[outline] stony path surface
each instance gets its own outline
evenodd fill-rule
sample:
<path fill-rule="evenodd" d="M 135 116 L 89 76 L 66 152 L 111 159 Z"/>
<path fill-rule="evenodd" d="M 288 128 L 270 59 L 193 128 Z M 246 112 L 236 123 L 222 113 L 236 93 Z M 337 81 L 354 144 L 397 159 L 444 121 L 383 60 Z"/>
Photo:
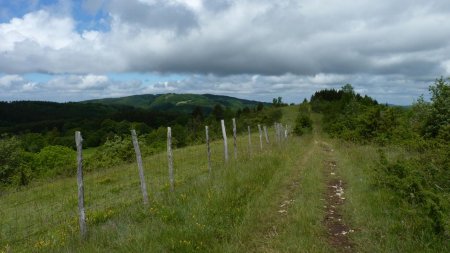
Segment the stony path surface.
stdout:
<path fill-rule="evenodd" d="M 332 148 L 328 143 L 321 142 L 321 146 L 326 155 L 326 159 L 324 161 L 324 169 L 323 169 L 327 183 L 327 187 L 324 198 L 326 203 L 324 207 L 326 212 L 323 223 L 327 231 L 328 243 L 340 252 L 354 252 L 354 246 L 351 241 L 349 235 L 354 232 L 346 223 L 341 212 L 341 207 L 345 202 L 345 182 L 339 177 L 338 170 L 338 164 L 333 155 L 334 150 Z"/>

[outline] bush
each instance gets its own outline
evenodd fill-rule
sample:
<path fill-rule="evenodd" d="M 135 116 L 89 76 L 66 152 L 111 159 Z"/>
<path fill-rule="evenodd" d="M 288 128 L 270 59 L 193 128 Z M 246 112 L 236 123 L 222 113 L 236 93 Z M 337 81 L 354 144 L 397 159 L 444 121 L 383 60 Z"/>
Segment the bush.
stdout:
<path fill-rule="evenodd" d="M 310 117 L 310 110 L 311 112 L 310 106 L 307 102 L 306 100 L 300 104 L 299 108 L 299 112 L 295 122 L 295 125 L 293 130 L 295 134 L 299 136 L 303 135 L 306 131 L 308 131 L 312 130 L 312 121 Z"/>
<path fill-rule="evenodd" d="M 296 135 L 303 135 L 306 131 L 310 131 L 312 128 L 312 121 L 309 115 L 305 114 L 299 114 L 297 117 L 295 124 L 294 130 L 293 130 Z"/>
<path fill-rule="evenodd" d="M 423 220 L 422 226 L 427 226 L 436 234 L 443 234 L 445 230 L 444 213 L 444 209 L 440 195 L 435 190 L 435 185 L 434 180 L 426 176 L 427 168 L 422 165 L 424 161 L 420 159 L 407 159 L 401 158 L 393 162 L 388 162 L 385 155 L 381 152 L 379 165 L 375 168 L 376 174 L 376 179 L 375 184 L 384 188 L 388 188 L 392 192 L 397 195 L 399 201 L 405 203 L 401 206 L 408 212 L 419 212 L 427 218 Z"/>
<path fill-rule="evenodd" d="M 132 144 L 131 138 L 123 138 L 116 135 L 112 139 L 108 139 L 103 146 L 97 149 L 92 156 L 86 159 L 86 166 L 87 170 L 91 170 L 101 168 L 105 168 L 117 165 L 124 162 L 131 162 L 134 158 L 134 148 Z"/>
<path fill-rule="evenodd" d="M 22 145 L 20 141 L 17 138 L 14 137 L 10 138 L 6 138 L 0 139 L 0 184 L 9 185 L 9 184 L 18 185 L 27 185 L 31 177 L 31 162 L 33 158 L 33 155 L 24 151 L 21 147 Z"/>
<path fill-rule="evenodd" d="M 40 152 L 35 155 L 35 161 L 34 165 L 36 169 L 36 173 L 40 176 L 45 177 L 52 177 L 60 175 L 74 175 L 76 171 L 77 166 L 76 161 L 76 155 L 75 151 L 67 147 L 55 145 L 56 146 L 48 146 L 43 148 Z"/>

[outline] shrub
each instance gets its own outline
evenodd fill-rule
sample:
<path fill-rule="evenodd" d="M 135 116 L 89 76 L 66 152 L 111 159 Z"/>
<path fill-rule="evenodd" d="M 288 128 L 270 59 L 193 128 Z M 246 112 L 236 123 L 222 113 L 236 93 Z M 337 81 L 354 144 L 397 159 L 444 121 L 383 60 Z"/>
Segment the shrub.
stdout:
<path fill-rule="evenodd" d="M 36 169 L 36 173 L 40 176 L 47 177 L 52 177 L 60 175 L 71 175 L 75 174 L 77 165 L 76 164 L 76 155 L 75 151 L 67 147 L 55 145 L 56 146 L 48 146 L 43 148 L 40 152 L 36 154 L 35 159 L 34 165 Z"/>
<path fill-rule="evenodd" d="M 102 146 L 95 151 L 93 155 L 86 160 L 86 166 L 87 170 L 91 170 L 99 168 L 105 168 L 117 165 L 124 162 L 131 162 L 134 158 L 134 149 L 132 143 L 131 138 L 123 138 L 116 135 L 112 139 L 108 139 Z"/>
<path fill-rule="evenodd" d="M 312 120 L 310 117 L 310 105 L 305 101 L 299 105 L 299 112 L 296 119 L 294 128 L 293 130 L 295 134 L 299 136 L 304 134 L 307 130 L 308 131 L 312 130 Z"/>
<path fill-rule="evenodd" d="M 27 185 L 31 177 L 31 162 L 33 158 L 33 155 L 24 151 L 21 147 L 22 145 L 20 141 L 17 138 L 14 137 L 10 138 L 6 138 L 0 139 L 0 184 L 7 185 L 11 184 L 16 185 Z"/>
<path fill-rule="evenodd" d="M 312 121 L 309 115 L 305 114 L 299 114 L 297 117 L 295 124 L 294 131 L 295 134 L 300 136 L 300 135 L 304 134 L 305 131 L 308 131 L 312 129 Z"/>
<path fill-rule="evenodd" d="M 407 159 L 401 158 L 393 162 L 388 162 L 385 155 L 381 152 L 379 165 L 375 168 L 376 174 L 376 179 L 375 184 L 388 189 L 398 197 L 398 201 L 404 202 L 407 205 L 402 205 L 407 212 L 416 211 L 420 212 L 428 218 L 423 221 L 423 226 L 428 226 L 435 234 L 443 234 L 445 228 L 444 215 L 444 208 L 442 204 L 442 200 L 438 193 L 434 191 L 434 180 L 426 176 L 427 169 L 421 164 L 425 164 L 419 159 Z"/>

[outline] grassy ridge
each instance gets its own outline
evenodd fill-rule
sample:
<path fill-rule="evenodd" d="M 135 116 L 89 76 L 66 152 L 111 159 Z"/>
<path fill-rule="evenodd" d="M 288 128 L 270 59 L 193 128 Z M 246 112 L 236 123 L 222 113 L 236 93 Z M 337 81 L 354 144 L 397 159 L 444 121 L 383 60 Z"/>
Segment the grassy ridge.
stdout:
<path fill-rule="evenodd" d="M 183 111 L 191 114 L 193 108 L 197 106 L 211 110 L 217 104 L 232 110 L 235 111 L 239 109 L 243 109 L 245 107 L 255 107 L 260 102 L 250 100 L 234 98 L 234 97 L 206 94 L 201 95 L 199 94 L 161 94 L 155 95 L 148 94 L 144 95 L 137 95 L 125 97 L 99 99 L 84 101 L 84 103 L 95 103 L 109 105 L 114 105 L 131 106 L 144 109 L 175 109 L 178 111 Z"/>

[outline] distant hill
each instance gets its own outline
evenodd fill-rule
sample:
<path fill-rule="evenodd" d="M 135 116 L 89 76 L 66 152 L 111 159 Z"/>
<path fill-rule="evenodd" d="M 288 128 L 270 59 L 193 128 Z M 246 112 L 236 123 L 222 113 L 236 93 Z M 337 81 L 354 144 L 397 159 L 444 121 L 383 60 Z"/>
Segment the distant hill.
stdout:
<path fill-rule="evenodd" d="M 254 107 L 261 102 L 242 99 L 226 96 L 207 94 L 177 94 L 171 93 L 169 94 L 155 94 L 157 95 L 150 94 L 129 96 L 125 97 L 113 98 L 98 99 L 83 101 L 83 103 L 95 103 L 107 105 L 117 105 L 132 106 L 137 108 L 158 110 L 162 111 L 175 110 L 190 113 L 197 106 L 201 107 L 204 111 L 209 112 L 217 104 L 232 110 L 237 110 L 246 107 Z M 268 103 L 263 103 L 264 105 L 268 105 Z"/>
<path fill-rule="evenodd" d="M 26 101 L 0 102 L 0 139 L 3 133 L 17 134 L 36 133 L 49 133 L 64 138 L 64 143 L 57 143 L 73 147 L 73 131 L 81 130 L 86 134 L 100 136 L 88 145 L 96 146 L 103 142 L 110 132 L 119 132 L 120 122 L 139 122 L 144 123 L 149 127 L 155 129 L 161 126 L 177 125 L 183 125 L 187 123 L 193 110 L 197 105 L 201 108 L 205 116 L 209 114 L 215 105 L 219 104 L 233 111 L 247 107 L 252 108 L 256 107 L 260 102 L 235 98 L 231 97 L 206 94 L 202 95 L 188 94 L 172 94 L 152 95 L 148 94 L 117 98 L 108 98 L 77 102 L 62 103 L 37 101 Z M 121 129 L 127 132 L 129 127 L 124 123 Z M 116 122 L 114 127 L 104 126 L 113 124 L 109 120 Z M 267 107 L 269 103 L 263 103 Z"/>

